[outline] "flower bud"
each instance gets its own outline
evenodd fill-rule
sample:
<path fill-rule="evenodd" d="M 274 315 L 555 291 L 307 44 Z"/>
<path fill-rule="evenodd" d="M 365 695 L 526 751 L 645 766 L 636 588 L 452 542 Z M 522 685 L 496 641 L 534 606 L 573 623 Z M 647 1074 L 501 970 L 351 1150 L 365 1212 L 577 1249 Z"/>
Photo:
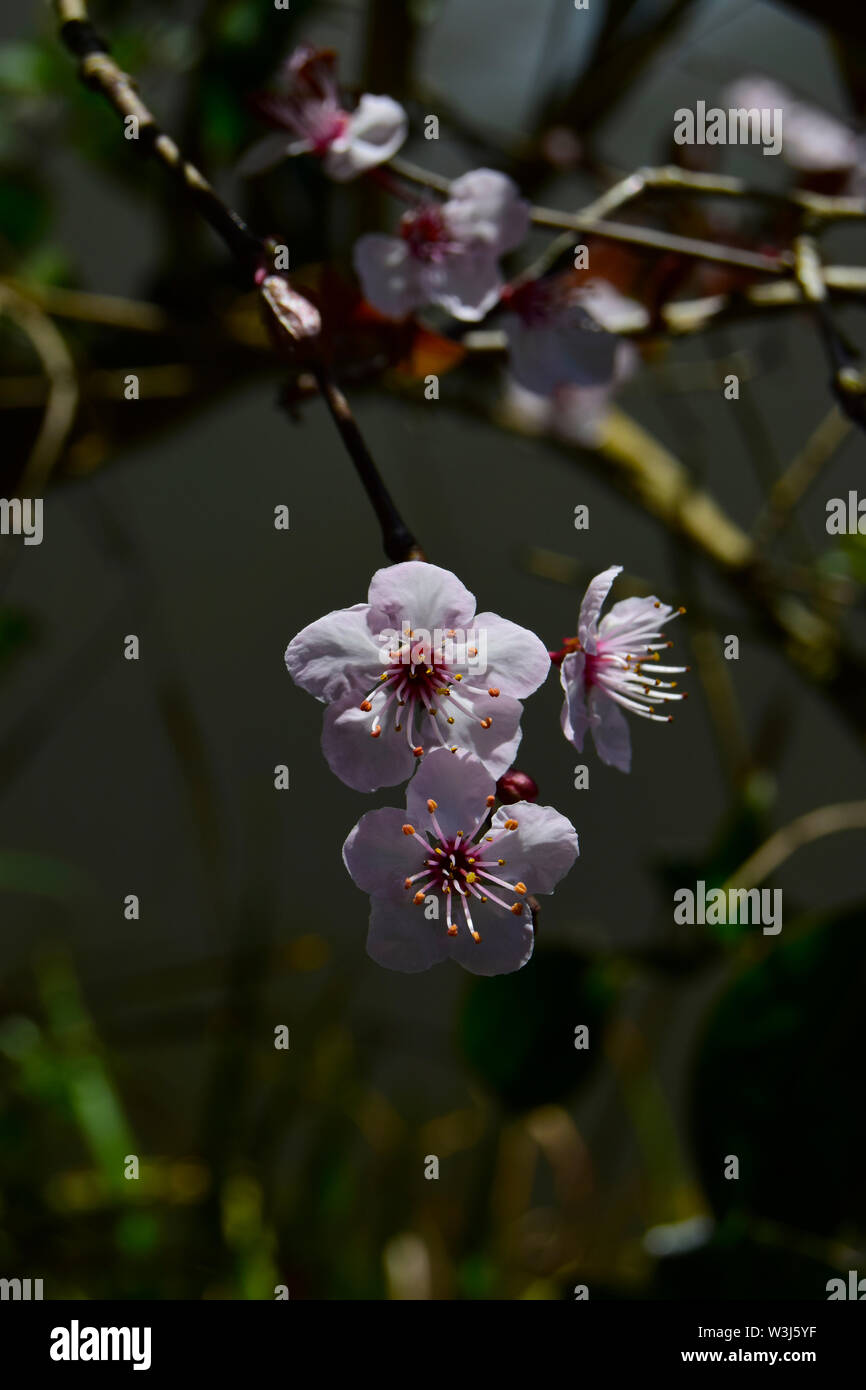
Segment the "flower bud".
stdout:
<path fill-rule="evenodd" d="M 512 768 L 499 779 L 496 785 L 496 792 L 500 802 L 506 805 L 513 804 L 520 801 L 535 801 L 539 794 L 539 789 L 535 781 L 527 774 Z"/>

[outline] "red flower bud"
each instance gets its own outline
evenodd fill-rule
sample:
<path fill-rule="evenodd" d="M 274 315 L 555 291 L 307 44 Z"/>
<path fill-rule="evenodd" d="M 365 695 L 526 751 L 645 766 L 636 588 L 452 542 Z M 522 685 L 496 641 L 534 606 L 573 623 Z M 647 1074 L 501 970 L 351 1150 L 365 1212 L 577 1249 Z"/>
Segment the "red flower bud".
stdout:
<path fill-rule="evenodd" d="M 508 805 L 521 801 L 535 801 L 539 794 L 539 789 L 535 781 L 527 774 L 512 768 L 500 778 L 496 785 L 496 793 L 501 803 Z"/>

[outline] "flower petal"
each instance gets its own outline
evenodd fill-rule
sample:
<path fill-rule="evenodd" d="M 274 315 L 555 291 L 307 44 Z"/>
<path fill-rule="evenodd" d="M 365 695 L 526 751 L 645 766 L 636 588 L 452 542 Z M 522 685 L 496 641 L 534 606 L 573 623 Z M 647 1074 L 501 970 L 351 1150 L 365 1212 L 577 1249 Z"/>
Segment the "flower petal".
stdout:
<path fill-rule="evenodd" d="M 325 156 L 324 163 L 327 173 L 336 181 L 347 181 L 361 173 L 390 159 L 404 143 L 408 132 L 408 121 L 405 110 L 389 96 L 363 94 L 343 133 L 332 143 Z"/>
<path fill-rule="evenodd" d="M 659 632 L 675 611 L 671 606 L 661 603 L 654 595 L 646 597 L 633 597 L 619 601 L 613 605 L 598 626 L 598 635 L 608 641 L 623 637 L 633 632 Z"/>
<path fill-rule="evenodd" d="M 400 904 L 381 897 L 373 897 L 367 940 L 367 952 L 374 961 L 387 968 L 407 973 L 418 973 L 446 958 L 448 937 L 443 922 L 426 919 L 424 906 L 415 906 L 411 902 Z"/>
<path fill-rule="evenodd" d="M 435 629 L 466 628 L 471 624 L 476 608 L 475 598 L 452 572 L 422 561 L 408 561 L 380 569 L 372 578 L 369 589 L 370 628 L 375 633 L 391 628 L 399 631 L 404 620 L 414 629 L 425 628 L 431 635 Z"/>
<path fill-rule="evenodd" d="M 451 184 L 448 200 L 443 207 L 443 214 L 450 229 L 458 241 L 483 240 L 498 256 L 513 249 L 523 241 L 529 229 L 530 206 L 520 195 L 517 185 L 506 174 L 485 168 L 466 172 Z"/>
<path fill-rule="evenodd" d="M 607 696 L 599 687 L 592 687 L 588 701 L 591 729 L 596 750 L 602 761 L 625 773 L 630 772 L 631 760 L 631 739 L 627 720 L 618 704 Z"/>
<path fill-rule="evenodd" d="M 512 697 L 502 694 L 498 698 L 461 688 L 461 701 L 470 707 L 463 710 L 445 698 L 442 706 L 455 721 L 452 725 L 442 725 L 442 731 L 449 745 L 471 753 L 481 761 L 494 778 L 498 778 L 512 766 L 521 738 L 520 722 L 523 710 L 521 704 Z M 483 727 L 482 720 L 491 720 L 487 728 Z"/>
<path fill-rule="evenodd" d="M 421 271 L 421 281 L 424 287 L 424 302 L 435 303 L 460 321 L 477 321 L 483 318 L 499 300 L 503 285 L 503 280 L 495 253 L 486 246 L 468 248 L 447 256 L 443 261 L 425 264 Z"/>
<path fill-rule="evenodd" d="M 331 770 L 347 785 L 361 792 L 370 792 L 405 781 L 412 775 L 416 760 L 408 745 L 405 731 L 395 731 L 391 719 L 386 719 L 379 737 L 373 738 L 370 733 L 374 716 L 358 707 L 357 698 L 354 694 L 345 699 L 331 704 L 325 712 L 322 736 L 322 751 Z"/>
<path fill-rule="evenodd" d="M 290 156 L 294 152 L 292 144 L 286 131 L 279 131 L 270 133 L 252 144 L 242 155 L 235 168 L 236 175 L 245 178 L 254 176 L 274 167 Z"/>
<path fill-rule="evenodd" d="M 425 291 L 419 276 L 419 264 L 412 258 L 406 241 L 385 235 L 369 234 L 360 238 L 354 246 L 353 261 L 365 298 L 381 313 L 398 320 L 426 302 Z"/>
<path fill-rule="evenodd" d="M 588 586 L 582 601 L 578 621 L 578 639 L 581 645 L 588 653 L 596 652 L 596 632 L 600 610 L 615 579 L 622 571 L 622 566 L 614 565 L 594 577 Z"/>
<path fill-rule="evenodd" d="M 561 727 L 566 738 L 573 743 L 580 753 L 583 749 L 583 742 L 590 723 L 586 705 L 586 691 L 584 678 L 585 656 L 584 652 L 568 653 L 560 665 L 560 680 L 565 696 L 561 717 Z"/>
<path fill-rule="evenodd" d="M 484 685 L 498 688 L 503 694 L 524 700 L 537 689 L 547 677 L 550 667 L 550 657 L 544 643 L 530 630 L 491 612 L 476 614 L 472 627 L 479 636 L 483 633 L 486 641 L 487 662 L 483 677 Z M 482 682 L 468 675 L 473 684 Z"/>
<path fill-rule="evenodd" d="M 366 812 L 348 835 L 343 847 L 343 859 L 347 869 L 357 886 L 367 893 L 392 898 L 405 903 L 408 891 L 404 886 L 405 878 L 416 874 L 423 868 L 424 852 L 414 837 L 404 835 L 402 828 L 406 821 L 405 811 L 389 807 Z"/>
<path fill-rule="evenodd" d="M 501 830 L 507 820 L 517 820 L 517 829 L 504 832 L 503 838 L 497 843 L 497 852 L 505 857 L 506 867 L 501 872 L 511 880 L 524 881 L 530 894 L 551 893 L 556 885 L 571 869 L 579 853 L 577 833 L 568 819 L 552 807 L 526 802 L 519 803 L 498 809 L 493 819 L 491 830 Z"/>
<path fill-rule="evenodd" d="M 469 899 L 469 908 L 473 924 L 482 940 L 477 942 L 472 938 L 466 923 L 461 902 L 456 901 L 452 909 L 453 920 L 458 926 L 457 935 L 450 937 L 445 935 L 447 955 L 473 974 L 491 976 L 514 972 L 527 963 L 534 949 L 534 936 L 531 913 L 528 904 L 520 916 L 501 910 L 492 903 L 481 904 L 477 899 Z"/>
<path fill-rule="evenodd" d="M 284 655 L 289 674 L 298 685 L 321 700 L 338 700 L 357 693 L 362 697 L 370 688 L 382 668 L 378 649 L 367 623 L 368 604 L 357 604 L 351 607 L 334 611 L 306 627 L 292 639 Z"/>
<path fill-rule="evenodd" d="M 591 386 L 609 382 L 613 378 L 618 339 L 594 325 L 594 321 L 577 304 L 547 323 L 528 325 L 518 314 L 506 314 L 503 319 L 503 327 L 509 342 L 510 368 L 515 380 L 527 390 L 546 396 L 566 385 Z"/>
<path fill-rule="evenodd" d="M 486 799 L 495 792 L 495 778 L 476 757 L 464 751 L 453 755 L 447 748 L 435 748 L 422 759 L 418 772 L 407 789 L 407 815 L 409 822 L 419 828 L 432 827 L 431 814 L 427 806 L 428 799 L 436 802 L 436 819 L 446 837 L 453 838 L 460 829 L 470 836 L 487 813 Z"/>

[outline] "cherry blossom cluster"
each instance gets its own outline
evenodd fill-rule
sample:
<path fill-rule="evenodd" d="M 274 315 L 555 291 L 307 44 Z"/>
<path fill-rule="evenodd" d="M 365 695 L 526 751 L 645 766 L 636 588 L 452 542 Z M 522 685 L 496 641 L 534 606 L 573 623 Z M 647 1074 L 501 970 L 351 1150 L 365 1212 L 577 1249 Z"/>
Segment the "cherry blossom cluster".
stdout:
<path fill-rule="evenodd" d="M 367 951 L 380 964 L 412 973 L 449 956 L 476 973 L 492 975 L 519 969 L 532 954 L 532 895 L 550 893 L 578 857 L 578 837 L 571 823 L 553 807 L 534 805 L 532 780 L 510 770 L 521 738 L 522 702 L 536 691 L 557 663 L 565 696 L 561 729 L 580 751 L 588 731 L 602 760 L 627 773 L 631 763 L 630 735 L 623 711 L 666 723 L 665 702 L 684 698 L 667 677 L 684 669 L 658 665 L 664 624 L 676 613 L 654 597 L 623 599 L 602 619 L 599 612 L 620 567 L 611 567 L 592 581 L 581 605 L 576 636 L 552 654 L 534 633 L 492 612 L 476 612 L 476 599 L 453 573 L 424 561 L 407 561 L 378 570 L 370 583 L 367 602 L 337 610 L 310 624 L 291 640 L 284 658 L 293 681 L 326 705 L 321 748 L 332 771 L 351 788 L 368 793 L 409 780 L 406 811 L 378 810 L 365 814 L 344 843 L 344 861 L 354 881 L 373 898 Z"/>
<path fill-rule="evenodd" d="M 518 392 L 555 399 L 560 410 L 595 419 L 608 396 L 633 366 L 634 356 L 617 334 L 647 324 L 646 310 L 603 279 L 578 280 L 569 271 L 529 277 L 509 285 L 501 270 L 501 258 L 524 243 L 530 227 L 530 207 L 511 178 L 493 169 L 478 168 L 452 181 L 447 196 L 417 195 L 399 183 L 389 184 L 409 205 L 392 234 L 373 233 L 360 237 L 354 249 L 354 265 L 366 300 L 384 317 L 397 320 L 433 305 L 463 323 L 478 323 L 497 309 L 509 348 L 510 373 Z M 378 170 L 396 154 L 408 135 L 408 119 L 402 107 L 388 96 L 363 94 L 354 109 L 347 109 L 337 84 L 334 52 L 304 46 L 295 51 L 279 72 L 275 91 L 257 97 L 258 112 L 276 130 L 251 148 L 241 163 L 241 173 L 253 174 L 297 153 L 317 156 L 329 177 L 343 182 Z"/>

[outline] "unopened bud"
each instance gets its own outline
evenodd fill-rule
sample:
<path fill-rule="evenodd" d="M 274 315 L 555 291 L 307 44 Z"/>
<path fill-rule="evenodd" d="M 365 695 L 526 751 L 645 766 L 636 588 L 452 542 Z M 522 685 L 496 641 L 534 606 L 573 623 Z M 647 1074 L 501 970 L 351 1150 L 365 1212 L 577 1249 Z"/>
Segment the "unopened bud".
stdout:
<path fill-rule="evenodd" d="M 539 794 L 539 789 L 534 780 L 527 774 L 512 768 L 500 778 L 496 785 L 496 792 L 500 802 L 506 805 L 513 804 L 520 801 L 535 801 Z"/>
<path fill-rule="evenodd" d="M 321 318 L 315 306 L 293 289 L 285 277 L 272 274 L 263 279 L 260 288 L 263 303 L 266 308 L 266 321 L 270 329 L 280 336 L 280 329 L 295 342 L 317 336 L 321 330 Z"/>

